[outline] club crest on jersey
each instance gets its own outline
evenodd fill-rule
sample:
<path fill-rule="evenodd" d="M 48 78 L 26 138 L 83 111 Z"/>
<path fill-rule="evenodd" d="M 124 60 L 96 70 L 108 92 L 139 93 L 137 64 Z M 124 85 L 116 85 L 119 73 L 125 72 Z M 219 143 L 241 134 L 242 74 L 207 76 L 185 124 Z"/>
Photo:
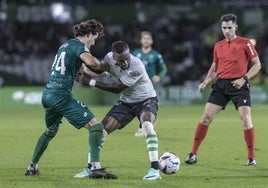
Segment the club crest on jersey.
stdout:
<path fill-rule="evenodd" d="M 128 71 L 128 73 L 127 73 L 129 77 L 135 78 L 139 76 L 141 74 L 137 71 Z"/>
<path fill-rule="evenodd" d="M 154 59 L 154 55 L 150 54 L 149 57 L 150 60 L 152 61 Z"/>

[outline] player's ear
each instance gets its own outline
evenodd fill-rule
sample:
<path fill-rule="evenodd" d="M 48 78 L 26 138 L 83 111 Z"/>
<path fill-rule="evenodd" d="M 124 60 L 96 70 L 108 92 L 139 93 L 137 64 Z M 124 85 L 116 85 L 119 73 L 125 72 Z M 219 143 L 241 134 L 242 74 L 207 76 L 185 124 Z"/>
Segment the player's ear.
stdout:
<path fill-rule="evenodd" d="M 236 31 L 238 29 L 238 25 L 236 25 L 235 28 Z"/>

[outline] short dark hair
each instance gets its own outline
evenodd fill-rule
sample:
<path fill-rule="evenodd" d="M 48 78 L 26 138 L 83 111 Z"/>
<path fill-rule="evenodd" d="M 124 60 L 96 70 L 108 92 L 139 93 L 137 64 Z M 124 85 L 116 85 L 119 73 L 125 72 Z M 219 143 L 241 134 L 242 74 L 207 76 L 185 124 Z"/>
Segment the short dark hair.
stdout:
<path fill-rule="evenodd" d="M 74 37 L 84 36 L 91 33 L 93 35 L 94 35 L 98 34 L 99 36 L 100 37 L 104 35 L 104 28 L 102 24 L 102 23 L 97 20 L 93 19 L 89 19 L 91 20 L 87 20 L 73 26 L 73 29 Z"/>
<path fill-rule="evenodd" d="M 221 22 L 226 21 L 224 22 L 232 21 L 234 23 L 238 22 L 237 21 L 237 16 L 234 14 L 231 13 L 223 15 L 221 17 Z"/>
<path fill-rule="evenodd" d="M 123 41 L 117 41 L 113 43 L 112 46 L 112 51 L 116 52 L 117 53 L 122 53 L 126 50 L 130 48 L 129 47 L 127 43 Z"/>
<path fill-rule="evenodd" d="M 151 36 L 152 39 L 153 37 L 153 36 L 151 32 L 149 31 L 142 31 L 141 33 L 141 37 L 145 35 L 147 35 Z"/>

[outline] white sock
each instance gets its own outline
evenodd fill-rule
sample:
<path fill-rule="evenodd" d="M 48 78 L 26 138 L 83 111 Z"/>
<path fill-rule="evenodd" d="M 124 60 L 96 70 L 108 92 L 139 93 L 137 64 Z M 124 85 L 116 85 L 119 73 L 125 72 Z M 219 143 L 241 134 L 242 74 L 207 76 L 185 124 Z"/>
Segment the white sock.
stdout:
<path fill-rule="evenodd" d="M 88 164 L 92 163 L 91 162 L 90 151 L 88 154 Z"/>
<path fill-rule="evenodd" d="M 100 162 L 91 162 L 91 170 L 100 169 L 101 167 Z"/>
<path fill-rule="evenodd" d="M 158 139 L 155 131 L 154 130 L 153 124 L 148 121 L 147 121 L 142 124 L 143 131 L 145 132 L 146 136 L 146 140 L 147 148 L 149 156 L 150 162 L 157 161 L 158 161 Z"/>

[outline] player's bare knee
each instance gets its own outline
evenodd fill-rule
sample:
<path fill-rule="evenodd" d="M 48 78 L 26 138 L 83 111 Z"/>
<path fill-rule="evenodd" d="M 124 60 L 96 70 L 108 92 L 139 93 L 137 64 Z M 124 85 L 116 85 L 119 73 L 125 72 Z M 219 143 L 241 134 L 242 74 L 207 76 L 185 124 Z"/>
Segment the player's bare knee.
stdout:
<path fill-rule="evenodd" d="M 121 126 L 121 125 L 118 121 L 118 120 L 111 116 L 107 117 L 105 117 L 103 121 L 102 121 L 104 125 L 104 128 L 107 133 L 108 134 L 114 131 L 115 130 L 120 128 Z"/>
<path fill-rule="evenodd" d="M 143 125 L 143 122 L 147 122 L 146 121 L 153 123 L 155 120 L 155 115 L 153 113 L 149 112 L 143 112 L 140 117 L 140 121 Z"/>
<path fill-rule="evenodd" d="M 241 123 L 244 130 L 246 130 L 252 128 L 253 126 L 251 119 L 251 117 L 245 116 L 240 116 Z"/>
<path fill-rule="evenodd" d="M 213 118 L 209 113 L 208 115 L 207 113 L 203 115 L 201 119 L 201 123 L 205 125 L 207 125 L 211 124 L 212 120 L 213 122 Z"/>

